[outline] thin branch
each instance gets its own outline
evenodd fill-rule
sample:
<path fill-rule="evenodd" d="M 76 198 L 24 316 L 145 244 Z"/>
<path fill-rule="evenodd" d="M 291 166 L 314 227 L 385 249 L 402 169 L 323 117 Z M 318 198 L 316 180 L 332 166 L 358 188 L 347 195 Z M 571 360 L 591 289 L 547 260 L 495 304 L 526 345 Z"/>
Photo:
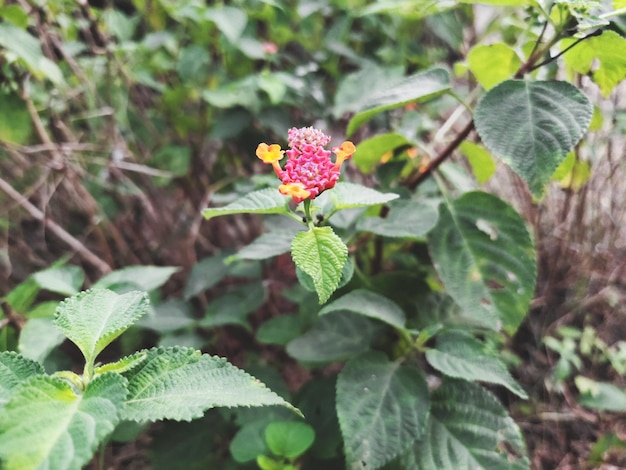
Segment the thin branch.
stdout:
<path fill-rule="evenodd" d="M 104 261 L 86 247 L 77 239 L 52 220 L 46 217 L 42 211 L 35 206 L 9 184 L 4 179 L 0 178 L 0 189 L 4 192 L 21 206 L 33 217 L 43 223 L 47 229 L 48 229 L 68 245 L 86 261 L 96 268 L 101 274 L 105 274 L 111 271 L 111 267 Z"/>

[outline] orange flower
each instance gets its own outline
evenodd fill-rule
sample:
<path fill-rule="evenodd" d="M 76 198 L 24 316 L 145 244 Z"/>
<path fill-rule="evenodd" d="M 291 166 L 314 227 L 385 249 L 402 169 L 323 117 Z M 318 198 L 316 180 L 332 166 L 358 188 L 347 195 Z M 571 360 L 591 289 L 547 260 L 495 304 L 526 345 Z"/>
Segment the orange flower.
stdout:
<path fill-rule="evenodd" d="M 302 183 L 295 182 L 291 183 L 283 184 L 279 186 L 279 192 L 284 195 L 291 196 L 297 204 L 310 196 L 310 191 L 306 190 L 304 185 Z"/>
<path fill-rule="evenodd" d="M 335 168 L 340 168 L 344 160 L 351 158 L 353 153 L 357 150 L 353 143 L 349 141 L 345 141 L 338 147 L 333 148 L 333 152 L 336 154 L 337 158 L 335 164 Z"/>
<path fill-rule="evenodd" d="M 284 151 L 282 151 L 280 145 L 274 144 L 269 145 L 265 143 L 260 143 L 256 149 L 256 153 L 257 157 L 267 164 L 272 164 L 279 161 L 283 158 Z"/>

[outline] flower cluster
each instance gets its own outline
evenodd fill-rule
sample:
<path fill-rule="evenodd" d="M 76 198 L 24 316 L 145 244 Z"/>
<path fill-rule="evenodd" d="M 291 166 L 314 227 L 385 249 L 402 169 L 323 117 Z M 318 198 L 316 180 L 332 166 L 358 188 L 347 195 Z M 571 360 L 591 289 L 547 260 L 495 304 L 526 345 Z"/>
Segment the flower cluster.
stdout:
<path fill-rule="evenodd" d="M 293 128 L 288 131 L 289 150 L 283 151 L 279 145 L 262 143 L 258 145 L 256 152 L 257 157 L 267 164 L 272 164 L 275 172 L 282 182 L 278 189 L 282 194 L 291 196 L 296 203 L 315 198 L 323 191 L 334 187 L 338 179 L 343 161 L 350 158 L 356 149 L 352 142 L 346 141 L 341 146 L 331 149 L 336 156 L 335 162 L 330 161 L 331 152 L 324 148 L 330 141 L 330 137 L 312 127 Z M 288 159 L 283 170 L 278 162 L 283 159 L 286 152 Z"/>

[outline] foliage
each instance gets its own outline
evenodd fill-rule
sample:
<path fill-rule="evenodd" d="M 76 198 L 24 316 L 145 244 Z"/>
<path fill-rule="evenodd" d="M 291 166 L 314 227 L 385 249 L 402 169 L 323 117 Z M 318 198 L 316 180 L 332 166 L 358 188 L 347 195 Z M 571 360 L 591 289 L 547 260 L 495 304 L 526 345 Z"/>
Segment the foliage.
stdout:
<path fill-rule="evenodd" d="M 0 458 L 6 468 L 81 468 L 100 447 L 94 466 L 127 466 L 118 447 L 138 444 L 137 457 L 153 468 L 348 468 L 352 469 L 529 468 L 531 459 L 516 416 L 535 403 L 536 385 L 510 366 L 544 351 L 516 358 L 529 334 L 531 306 L 552 300 L 546 293 L 561 273 L 547 269 L 544 209 L 556 189 L 569 202 L 589 186 L 600 158 L 592 140 L 612 97 L 625 79 L 623 2 L 569 1 L 321 1 L 144 2 L 64 2 L 4 2 L 0 8 L 0 68 L 5 79 L 0 90 L 0 200 L 9 212 L 0 212 L 0 232 L 14 247 L 0 248 L 0 266 L 14 266 L 15 277 L 3 287 L 0 349 Z M 609 344 L 587 328 L 576 333 L 560 329 L 543 341 L 556 365 L 548 389 L 566 395 L 573 382 L 581 406 L 610 412 L 624 410 L 622 343 Z M 594 466 L 603 449 L 621 447 L 616 434 L 607 434 L 595 445 Z M 201 350 L 228 356 L 275 391 L 224 360 Z M 40 239 L 28 235 L 33 222 L 47 228 Z M 581 210 L 562 226 L 585 226 Z M 626 129 L 617 112 L 611 118 L 611 127 Z M 607 375 L 586 373 L 600 365 Z M 79 350 L 62 345 L 67 337 Z"/>

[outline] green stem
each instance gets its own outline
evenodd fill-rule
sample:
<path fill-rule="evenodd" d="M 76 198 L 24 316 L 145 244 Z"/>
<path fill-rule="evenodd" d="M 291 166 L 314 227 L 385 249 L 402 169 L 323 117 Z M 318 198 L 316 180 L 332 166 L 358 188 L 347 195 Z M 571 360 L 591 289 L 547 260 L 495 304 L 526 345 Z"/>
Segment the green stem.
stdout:
<path fill-rule="evenodd" d="M 313 219 L 311 215 L 311 199 L 305 199 L 304 202 L 304 209 L 306 221 L 307 225 L 312 229 L 314 226 Z"/>

